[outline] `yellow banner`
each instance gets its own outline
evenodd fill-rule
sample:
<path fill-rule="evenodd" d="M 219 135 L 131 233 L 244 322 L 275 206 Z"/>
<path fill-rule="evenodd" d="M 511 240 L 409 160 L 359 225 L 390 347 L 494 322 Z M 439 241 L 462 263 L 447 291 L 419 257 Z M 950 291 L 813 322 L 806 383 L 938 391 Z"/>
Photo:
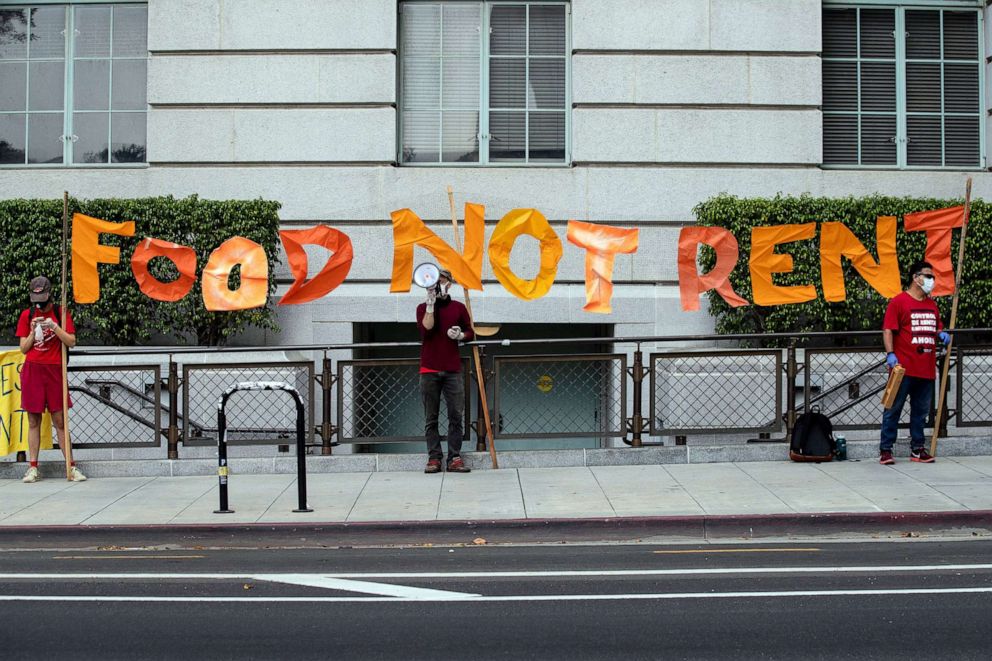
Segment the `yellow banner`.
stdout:
<path fill-rule="evenodd" d="M 20 374 L 25 356 L 18 350 L 0 351 L 0 456 L 5 456 L 15 452 L 28 450 L 28 415 L 21 408 Z M 43 416 L 41 430 L 41 449 L 53 449 L 51 418 L 47 411 Z"/>

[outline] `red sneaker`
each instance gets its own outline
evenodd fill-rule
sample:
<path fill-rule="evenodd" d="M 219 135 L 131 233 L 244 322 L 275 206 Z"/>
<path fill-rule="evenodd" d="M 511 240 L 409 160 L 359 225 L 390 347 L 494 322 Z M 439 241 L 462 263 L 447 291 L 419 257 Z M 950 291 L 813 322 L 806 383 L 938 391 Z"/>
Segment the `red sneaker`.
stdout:
<path fill-rule="evenodd" d="M 891 451 L 881 451 L 880 456 L 879 463 L 883 465 L 891 465 L 895 463 L 893 456 Z"/>
<path fill-rule="evenodd" d="M 466 473 L 471 472 L 471 469 L 465 465 L 463 459 L 460 457 L 456 457 L 450 461 L 447 465 L 447 471 L 450 472 Z"/>
<path fill-rule="evenodd" d="M 441 461 L 437 459 L 430 459 L 427 463 L 426 467 L 424 472 L 429 474 L 436 473 L 440 473 L 442 469 L 441 465 Z"/>
<path fill-rule="evenodd" d="M 910 459 L 912 462 L 925 463 L 935 463 L 935 458 L 924 448 L 919 448 L 921 449 L 911 451 Z"/>

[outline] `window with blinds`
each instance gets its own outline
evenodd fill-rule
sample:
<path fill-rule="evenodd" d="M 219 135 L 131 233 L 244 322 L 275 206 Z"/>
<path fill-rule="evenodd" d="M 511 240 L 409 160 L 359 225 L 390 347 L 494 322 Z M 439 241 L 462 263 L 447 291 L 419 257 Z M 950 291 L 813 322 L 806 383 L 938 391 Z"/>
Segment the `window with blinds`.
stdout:
<path fill-rule="evenodd" d="M 567 164 L 568 110 L 568 2 L 472 2 L 408 0 L 400 3 L 400 162 L 407 164 Z"/>
<path fill-rule="evenodd" d="M 823 13 L 823 162 L 827 165 L 978 168 L 984 166 L 983 143 L 980 11 L 915 7 L 827 7 Z"/>

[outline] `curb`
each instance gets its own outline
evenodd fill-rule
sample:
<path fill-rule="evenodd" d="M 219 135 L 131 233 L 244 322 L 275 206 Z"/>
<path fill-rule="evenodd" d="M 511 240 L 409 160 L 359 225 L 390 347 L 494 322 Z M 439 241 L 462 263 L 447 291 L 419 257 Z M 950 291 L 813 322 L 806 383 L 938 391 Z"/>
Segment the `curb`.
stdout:
<path fill-rule="evenodd" d="M 256 546 L 267 543 L 322 547 L 397 545 L 474 545 L 477 538 L 484 538 L 483 544 L 600 541 L 640 541 L 656 537 L 669 538 L 655 541 L 755 540 L 760 538 L 807 537 L 834 537 L 871 534 L 880 537 L 917 537 L 928 535 L 981 537 L 992 536 L 992 510 L 912 512 L 709 515 L 691 516 L 479 520 L 295 523 L 291 522 L 222 524 L 138 525 L 0 526 L 0 544 L 19 542 L 33 547 L 98 538 L 100 545 L 129 547 L 161 545 L 202 546 L 209 543 L 227 547 Z"/>

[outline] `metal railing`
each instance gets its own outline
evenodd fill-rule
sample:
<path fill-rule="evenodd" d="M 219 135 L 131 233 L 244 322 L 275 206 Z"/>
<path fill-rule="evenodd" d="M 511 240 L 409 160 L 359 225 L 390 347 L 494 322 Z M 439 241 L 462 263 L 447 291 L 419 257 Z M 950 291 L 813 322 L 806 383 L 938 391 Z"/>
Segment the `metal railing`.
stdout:
<path fill-rule="evenodd" d="M 759 434 L 763 440 L 786 440 L 799 414 L 816 404 L 842 429 L 870 429 L 879 426 L 881 413 L 878 401 L 887 376 L 880 347 L 838 348 L 803 345 L 835 340 L 836 333 L 725 335 L 476 341 L 483 357 L 486 399 L 492 403 L 494 435 L 505 439 L 618 438 L 635 447 L 672 437 L 678 445 L 694 434 Z M 73 353 L 95 363 L 102 356 L 113 356 L 115 365 L 70 365 L 70 387 L 74 396 L 73 433 L 76 447 L 157 447 L 166 438 L 169 458 L 178 458 L 180 445 L 214 445 L 218 436 L 213 414 L 219 397 L 233 384 L 246 381 L 282 381 L 300 390 L 307 417 L 307 446 L 328 454 L 339 443 L 368 444 L 423 441 L 423 416 L 418 383 L 418 342 L 251 348 L 79 349 Z M 947 418 L 957 427 L 992 426 L 992 329 L 955 331 L 954 366 Z M 265 399 L 273 394 L 245 392 L 230 400 L 231 416 L 239 425 L 228 430 L 228 444 L 291 443 L 296 424 L 285 408 Z M 478 450 L 487 447 L 474 374 L 467 358 L 462 360 L 465 380 L 465 439 L 475 430 Z M 309 352 L 316 360 L 244 360 L 204 363 L 188 355 L 209 353 L 213 356 L 230 353 Z M 331 360 L 331 350 L 408 349 L 410 359 Z M 544 350 L 607 344 L 603 353 L 520 355 L 519 347 L 538 345 Z M 666 344 L 689 341 L 736 347 L 664 351 Z M 880 344 L 877 331 L 844 334 Z M 785 344 L 780 348 L 740 348 L 739 342 Z M 120 366 L 122 353 L 141 364 Z M 644 346 L 654 348 L 645 365 Z M 167 358 L 155 365 L 152 356 Z"/>

